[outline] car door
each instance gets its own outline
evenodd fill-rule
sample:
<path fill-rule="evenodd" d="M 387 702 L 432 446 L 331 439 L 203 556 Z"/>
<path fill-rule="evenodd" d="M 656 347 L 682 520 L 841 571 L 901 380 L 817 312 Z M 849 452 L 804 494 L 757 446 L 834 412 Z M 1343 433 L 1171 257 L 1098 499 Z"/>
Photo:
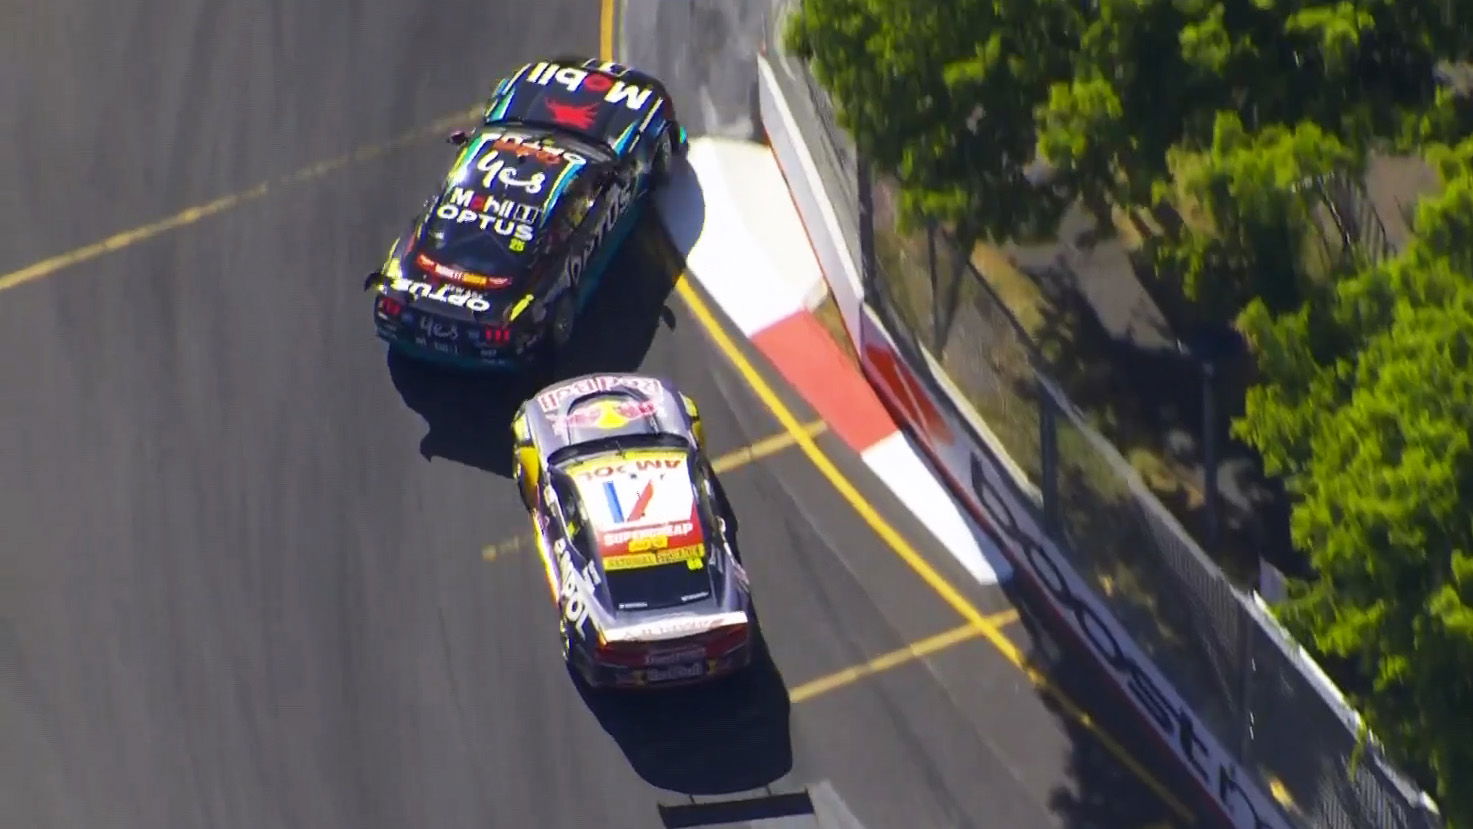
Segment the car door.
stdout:
<path fill-rule="evenodd" d="M 561 220 L 568 239 L 566 246 L 567 265 L 564 270 L 570 286 L 579 291 L 580 297 L 585 297 L 594 285 L 596 274 L 590 272 L 590 266 L 596 261 L 599 250 L 607 240 L 611 226 L 609 219 L 610 199 L 606 197 L 611 179 L 604 169 L 594 169 L 580 174 L 570 186 L 562 198 Z"/>

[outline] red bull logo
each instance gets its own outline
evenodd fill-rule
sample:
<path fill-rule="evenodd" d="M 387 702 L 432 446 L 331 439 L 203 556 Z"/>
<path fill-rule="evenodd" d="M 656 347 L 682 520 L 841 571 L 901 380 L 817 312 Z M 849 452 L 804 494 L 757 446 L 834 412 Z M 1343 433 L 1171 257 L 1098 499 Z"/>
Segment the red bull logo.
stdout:
<path fill-rule="evenodd" d="M 657 409 L 656 403 L 649 401 L 601 399 L 580 406 L 567 417 L 568 427 L 593 428 L 604 430 L 610 430 L 620 428 L 642 418 L 653 416 Z"/>

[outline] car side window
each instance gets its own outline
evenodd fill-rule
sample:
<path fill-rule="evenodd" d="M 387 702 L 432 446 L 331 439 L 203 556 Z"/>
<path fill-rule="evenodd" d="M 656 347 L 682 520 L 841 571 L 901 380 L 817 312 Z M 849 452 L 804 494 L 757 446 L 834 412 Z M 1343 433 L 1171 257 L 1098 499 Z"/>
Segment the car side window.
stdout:
<path fill-rule="evenodd" d="M 595 200 L 595 195 L 591 179 L 585 174 L 573 183 L 563 197 L 564 208 L 561 212 L 562 219 L 566 226 L 565 230 L 570 234 L 578 228 L 586 219 Z"/>
<path fill-rule="evenodd" d="M 591 546 L 593 535 L 592 530 L 587 521 L 576 491 L 571 481 L 564 476 L 558 475 L 553 478 L 554 491 L 558 500 L 566 532 L 580 553 L 587 557 L 593 552 Z"/>

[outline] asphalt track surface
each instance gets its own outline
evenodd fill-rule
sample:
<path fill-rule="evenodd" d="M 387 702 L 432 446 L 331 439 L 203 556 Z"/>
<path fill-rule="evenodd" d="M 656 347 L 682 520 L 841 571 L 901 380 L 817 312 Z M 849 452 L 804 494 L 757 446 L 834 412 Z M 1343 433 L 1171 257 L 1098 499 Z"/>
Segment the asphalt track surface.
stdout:
<path fill-rule="evenodd" d="M 815 810 L 851 814 L 863 827 L 1142 826 L 1176 818 L 1173 809 L 994 650 L 974 639 L 872 675 L 822 679 L 960 623 L 797 451 L 777 451 L 725 474 L 772 658 L 740 681 L 673 695 L 609 701 L 585 700 L 560 665 L 550 607 L 507 470 L 505 417 L 519 398 L 515 384 L 436 373 L 388 359 L 372 336 L 362 283 L 453 155 L 426 125 L 475 105 L 496 75 L 540 54 L 600 51 L 600 12 L 595 0 L 524 3 L 308 0 L 243 4 L 174 0 L 111 4 L 56 0 L 9 7 L 0 34 L 0 96 L 9 141 L 0 151 L 0 287 L 0 553 L 0 718 L 5 731 L 0 813 L 15 827 L 634 827 L 690 824 L 661 806 L 809 792 Z M 714 455 L 752 444 L 782 430 L 671 287 L 675 269 L 653 233 L 641 232 L 615 266 L 602 304 L 580 333 L 586 357 L 565 371 L 638 368 L 672 377 L 703 404 Z M 1051 674 L 1166 789 L 1182 791 L 1116 711 L 1024 617 L 1007 629 Z M 973 585 L 830 434 L 816 442 L 885 518 L 986 612 L 1008 611 L 1002 589 Z M 677 66 L 693 52 L 648 55 L 680 91 L 714 89 L 693 128 L 740 132 L 749 89 Z M 666 39 L 701 36 L 739 55 L 742 42 L 708 29 L 751 18 L 677 3 L 667 20 L 643 5 Z M 170 215 L 175 220 L 83 255 L 47 260 Z M 777 392 L 805 420 L 812 416 L 780 385 Z"/>

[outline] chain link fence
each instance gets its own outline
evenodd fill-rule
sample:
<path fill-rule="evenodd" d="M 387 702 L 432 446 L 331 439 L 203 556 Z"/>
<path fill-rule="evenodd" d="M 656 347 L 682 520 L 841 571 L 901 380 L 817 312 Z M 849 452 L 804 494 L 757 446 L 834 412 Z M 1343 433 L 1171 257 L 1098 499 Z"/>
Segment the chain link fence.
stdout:
<path fill-rule="evenodd" d="M 1253 597 L 1236 588 L 1152 493 L 1129 464 L 1038 368 L 1044 364 L 1034 344 L 964 251 L 934 226 L 906 234 L 897 229 L 895 184 L 872 175 L 839 124 L 831 100 L 801 62 L 781 51 L 783 10 L 798 3 L 778 1 L 766 53 L 834 205 L 851 255 L 862 264 L 867 302 L 906 350 L 922 348 L 935 360 L 1006 451 L 1072 565 L 1211 730 L 1305 825 L 1338 829 L 1414 829 L 1442 825 L 1426 799 L 1384 759 L 1374 742 L 1357 751 L 1359 720 L 1320 672 Z M 1357 215 L 1360 232 L 1375 227 L 1372 219 Z"/>

